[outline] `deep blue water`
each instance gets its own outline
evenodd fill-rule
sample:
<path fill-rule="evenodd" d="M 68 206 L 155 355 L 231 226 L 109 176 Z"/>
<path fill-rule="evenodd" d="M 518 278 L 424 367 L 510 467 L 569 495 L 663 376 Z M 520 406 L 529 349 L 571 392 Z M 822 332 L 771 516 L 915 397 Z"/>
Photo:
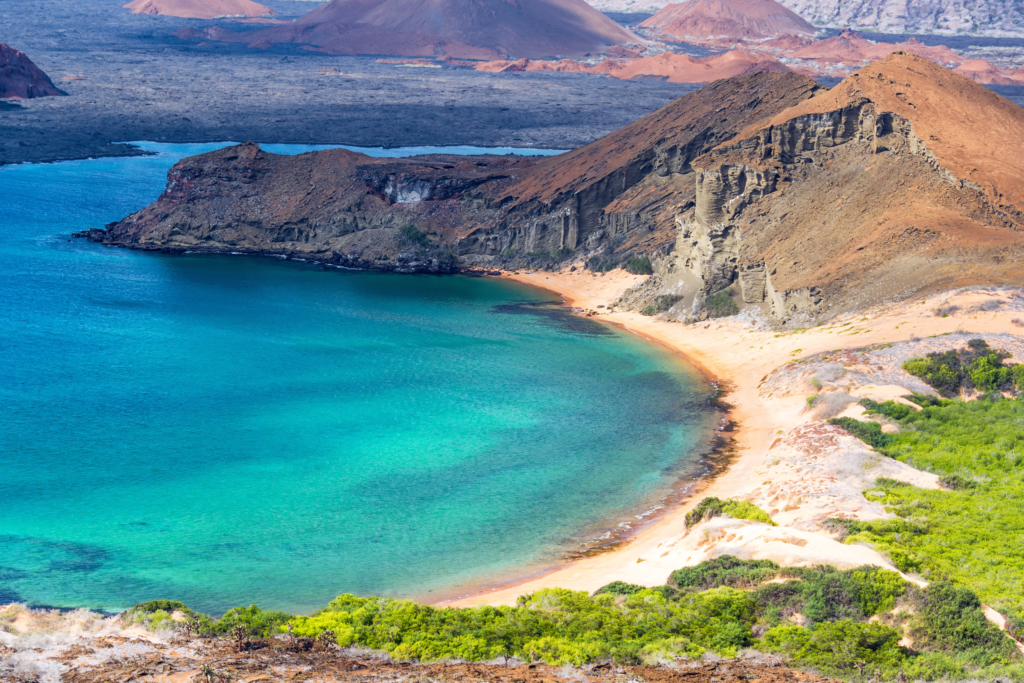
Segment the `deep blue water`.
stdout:
<path fill-rule="evenodd" d="M 69 233 L 118 219 L 156 199 L 174 160 L 215 145 L 161 145 L 159 156 L 0 167 L 0 600 L 118 610 L 145 599 L 174 598 L 211 613 L 248 603 L 302 612 L 314 609 L 341 592 L 422 597 L 536 568 L 658 502 L 705 444 L 714 411 L 707 405 L 711 390 L 682 359 L 622 331 L 569 315 L 540 290 L 500 280 L 337 271 L 264 258 L 160 255 L 109 248 L 71 238 Z"/>

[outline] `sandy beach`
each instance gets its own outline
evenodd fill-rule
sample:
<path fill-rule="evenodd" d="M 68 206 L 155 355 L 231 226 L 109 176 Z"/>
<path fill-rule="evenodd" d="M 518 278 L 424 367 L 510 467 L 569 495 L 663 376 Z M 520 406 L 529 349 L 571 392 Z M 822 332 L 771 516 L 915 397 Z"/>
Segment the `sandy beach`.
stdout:
<path fill-rule="evenodd" d="M 893 568 L 887 559 L 868 547 L 841 544 L 817 524 L 831 515 L 865 519 L 887 515 L 859 495 L 878 476 L 890 476 L 924 487 L 938 487 L 936 477 L 880 456 L 840 430 L 825 424 L 807 409 L 807 397 L 818 391 L 808 382 L 816 368 L 836 366 L 821 362 L 818 355 L 839 350 L 882 347 L 871 355 L 847 354 L 842 379 L 820 391 L 849 394 L 850 405 L 841 414 L 855 416 L 863 412 L 851 399 L 867 397 L 884 400 L 910 393 L 914 379 L 899 368 L 899 359 L 884 356 L 885 344 L 911 341 L 914 355 L 955 344 L 964 334 L 1013 335 L 1004 345 L 1019 359 L 1024 352 L 1013 348 L 1021 328 L 1015 324 L 1024 306 L 1016 291 L 976 289 L 936 294 L 843 315 L 816 327 L 781 332 L 741 316 L 686 325 L 609 308 L 620 294 L 645 279 L 619 270 L 602 276 L 581 270 L 506 274 L 510 278 L 558 292 L 570 306 L 675 350 L 729 388 L 725 401 L 733 407 L 735 457 L 727 470 L 688 500 L 668 512 L 613 551 L 571 562 L 542 576 L 512 585 L 490 588 L 441 603 L 454 606 L 514 603 L 517 597 L 549 586 L 592 591 L 616 579 L 648 586 L 664 584 L 671 570 L 722 554 L 773 559 L 785 565 L 834 564 L 838 566 L 877 565 Z M 779 526 L 775 527 L 735 520 L 705 522 L 701 534 L 687 533 L 683 517 L 703 496 L 746 498 L 768 510 Z M 960 309 L 944 318 L 935 314 L 936 307 L 953 305 Z M 996 311 L 971 310 L 994 299 L 1000 302 Z M 817 364 L 786 364 L 818 356 Z"/>

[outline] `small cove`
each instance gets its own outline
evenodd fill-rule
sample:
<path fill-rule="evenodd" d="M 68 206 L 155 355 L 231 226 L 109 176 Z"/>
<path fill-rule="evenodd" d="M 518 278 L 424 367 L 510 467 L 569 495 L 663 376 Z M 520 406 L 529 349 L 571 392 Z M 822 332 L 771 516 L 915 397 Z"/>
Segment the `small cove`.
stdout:
<path fill-rule="evenodd" d="M 144 599 L 173 598 L 214 614 L 241 603 L 301 612 L 319 607 L 340 592 L 421 597 L 490 579 L 505 579 L 553 561 L 624 519 L 652 508 L 694 464 L 715 422 L 711 387 L 676 355 L 615 328 L 572 316 L 541 290 L 503 280 L 336 271 L 262 258 L 164 255 L 117 250 L 69 238 L 70 232 L 100 226 L 145 206 L 163 190 L 165 172 L 177 158 L 224 146 L 139 144 L 158 155 L 0 168 L 0 208 L 6 220 L 0 239 L 0 267 L 7 284 L 0 306 L 0 600 L 118 610 Z M 509 153 L 521 150 L 419 149 L 385 153 Z M 266 145 L 268 151 L 298 153 L 314 147 Z"/>

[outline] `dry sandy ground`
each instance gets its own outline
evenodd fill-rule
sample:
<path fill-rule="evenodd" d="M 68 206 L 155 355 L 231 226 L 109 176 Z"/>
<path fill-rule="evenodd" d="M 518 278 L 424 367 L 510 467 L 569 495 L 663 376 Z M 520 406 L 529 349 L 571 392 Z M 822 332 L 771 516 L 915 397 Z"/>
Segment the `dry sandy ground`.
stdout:
<path fill-rule="evenodd" d="M 616 579 L 644 585 L 663 585 L 672 570 L 723 554 L 749 558 L 771 558 L 785 565 L 831 564 L 842 567 L 870 564 L 893 568 L 887 559 L 868 547 L 840 544 L 819 524 L 827 517 L 870 519 L 888 514 L 884 510 L 861 496 L 878 476 L 897 478 L 924 487 L 938 487 L 937 477 L 877 455 L 856 439 L 821 421 L 823 416 L 807 409 L 807 396 L 817 393 L 890 400 L 923 387 L 898 367 L 905 354 L 964 345 L 966 339 L 980 334 L 1020 355 L 1019 327 L 1014 322 L 1024 309 L 1021 293 L 1009 290 L 973 290 L 934 295 L 921 300 L 889 304 L 860 313 L 841 316 L 824 325 L 788 332 L 777 332 L 749 315 L 686 326 L 611 308 L 620 293 L 644 279 L 619 271 L 600 276 L 586 271 L 508 274 L 510 278 L 554 290 L 570 305 L 674 349 L 727 386 L 735 429 L 735 457 L 728 469 L 699 494 L 639 532 L 630 542 L 608 553 L 578 560 L 540 577 L 506 587 L 492 588 L 448 602 L 455 605 L 512 604 L 519 595 L 554 586 L 591 591 Z M 684 515 L 705 495 L 746 499 L 769 511 L 779 527 L 721 518 L 702 523 L 687 533 Z M 899 352 L 902 346 L 839 354 L 828 353 L 910 341 L 909 351 Z M 961 309 L 945 318 L 935 315 L 934 308 L 956 304 Z M 994 299 L 1000 302 L 995 310 L 984 312 L 971 308 Z M 843 414 L 857 416 L 863 410 L 852 403 Z M 825 379 L 819 391 L 809 383 L 816 375 Z"/>

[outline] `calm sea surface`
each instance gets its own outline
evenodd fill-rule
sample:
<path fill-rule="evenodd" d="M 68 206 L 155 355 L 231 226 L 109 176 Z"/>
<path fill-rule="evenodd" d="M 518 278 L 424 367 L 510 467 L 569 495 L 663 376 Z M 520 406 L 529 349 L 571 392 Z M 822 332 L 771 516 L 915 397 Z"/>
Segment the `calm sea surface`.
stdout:
<path fill-rule="evenodd" d="M 657 503 L 705 445 L 715 412 L 707 405 L 712 389 L 678 357 L 618 330 L 565 314 L 542 290 L 491 279 L 343 272 L 265 258 L 161 255 L 109 248 L 71 238 L 69 233 L 113 221 L 155 200 L 174 161 L 216 145 L 152 145 L 161 155 L 0 168 L 0 599 L 117 610 L 149 598 L 174 598 L 213 614 L 243 603 L 302 612 L 319 607 L 341 592 L 421 597 L 536 567 Z"/>

